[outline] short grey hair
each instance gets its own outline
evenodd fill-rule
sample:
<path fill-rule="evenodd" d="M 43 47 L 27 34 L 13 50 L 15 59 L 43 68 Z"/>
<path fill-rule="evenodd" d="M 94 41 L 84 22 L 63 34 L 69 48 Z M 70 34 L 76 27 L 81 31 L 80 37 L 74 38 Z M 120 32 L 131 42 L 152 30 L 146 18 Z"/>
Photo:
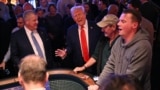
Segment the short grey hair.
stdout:
<path fill-rule="evenodd" d="M 77 6 L 73 6 L 70 11 L 71 11 L 71 16 L 75 10 L 80 9 L 85 13 L 85 10 L 83 6 L 81 5 Z"/>
<path fill-rule="evenodd" d="M 33 11 L 35 10 L 28 10 L 23 13 L 23 17 L 24 21 L 26 21 L 30 15 L 35 15 L 37 14 Z"/>

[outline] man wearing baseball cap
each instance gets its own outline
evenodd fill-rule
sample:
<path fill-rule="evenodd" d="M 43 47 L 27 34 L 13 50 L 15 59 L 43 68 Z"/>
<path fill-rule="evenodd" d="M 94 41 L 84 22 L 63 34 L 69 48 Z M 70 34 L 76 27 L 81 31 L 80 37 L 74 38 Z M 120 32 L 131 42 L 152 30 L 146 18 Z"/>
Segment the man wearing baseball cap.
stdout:
<path fill-rule="evenodd" d="M 104 34 L 104 36 L 102 36 L 98 43 L 94 52 L 91 57 L 84 65 L 80 67 L 77 67 L 73 70 L 76 72 L 82 71 L 91 66 L 97 62 L 97 75 L 99 75 L 103 69 L 103 68 L 106 63 L 106 61 L 107 61 L 110 54 L 111 49 L 114 43 L 118 36 L 118 32 L 117 27 L 118 17 L 112 14 L 107 14 L 101 21 L 97 23 L 98 26 L 102 28 L 103 29 L 101 29 Z"/>

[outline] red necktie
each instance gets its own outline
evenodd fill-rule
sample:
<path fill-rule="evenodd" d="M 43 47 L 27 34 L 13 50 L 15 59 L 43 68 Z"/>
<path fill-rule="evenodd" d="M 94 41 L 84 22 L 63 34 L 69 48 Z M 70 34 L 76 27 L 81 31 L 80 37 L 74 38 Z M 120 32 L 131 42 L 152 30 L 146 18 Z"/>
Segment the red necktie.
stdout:
<path fill-rule="evenodd" d="M 84 61 L 87 62 L 89 58 L 89 54 L 88 50 L 86 37 L 85 32 L 83 28 L 85 27 L 81 26 L 81 31 L 80 36 L 81 34 L 80 38 L 81 36 L 81 41 L 82 53 Z"/>

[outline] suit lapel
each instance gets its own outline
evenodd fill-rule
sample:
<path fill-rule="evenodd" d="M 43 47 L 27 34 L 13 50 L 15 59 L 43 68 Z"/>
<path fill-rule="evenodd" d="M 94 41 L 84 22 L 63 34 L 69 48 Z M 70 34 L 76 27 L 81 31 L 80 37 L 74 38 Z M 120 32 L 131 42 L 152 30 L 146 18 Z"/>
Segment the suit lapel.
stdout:
<path fill-rule="evenodd" d="M 48 40 L 48 39 L 45 34 L 47 34 L 42 31 L 43 30 L 38 29 L 37 32 L 38 32 L 43 44 L 44 48 L 44 52 L 46 53 L 46 48 L 44 47 L 47 47 L 47 43 L 49 42 L 47 42 Z"/>
<path fill-rule="evenodd" d="M 45 34 L 43 31 L 38 29 L 37 32 L 38 32 L 43 44 L 44 44 L 44 48 L 45 47 L 45 43 L 46 39 Z"/>
<path fill-rule="evenodd" d="M 80 38 L 78 30 L 78 25 L 76 23 L 75 29 L 75 33 L 73 33 L 73 34 L 75 38 L 74 43 L 75 41 L 77 48 L 77 52 L 78 50 L 80 54 L 82 54 L 80 42 L 80 40 L 79 36 Z"/>
<path fill-rule="evenodd" d="M 28 46 L 26 48 L 30 49 L 30 51 L 34 53 L 34 51 L 32 47 L 28 37 L 26 33 L 24 28 L 20 31 L 22 31 L 21 35 L 22 39 L 21 37 L 22 41 L 23 43 L 24 41 L 25 46 Z"/>
<path fill-rule="evenodd" d="M 91 23 L 88 22 L 88 39 L 89 43 L 88 41 L 89 45 L 89 52 L 90 54 L 91 44 L 93 40 L 93 37 L 92 39 L 93 35 L 92 37 L 93 33 L 92 35 L 93 31 L 93 29 L 92 31 L 93 27 L 91 24 Z"/>

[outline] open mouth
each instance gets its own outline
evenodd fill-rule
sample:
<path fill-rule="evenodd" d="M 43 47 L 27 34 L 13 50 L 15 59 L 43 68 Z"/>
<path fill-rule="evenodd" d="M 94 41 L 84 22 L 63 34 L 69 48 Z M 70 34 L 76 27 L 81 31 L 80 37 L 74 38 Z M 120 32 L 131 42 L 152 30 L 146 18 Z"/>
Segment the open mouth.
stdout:
<path fill-rule="evenodd" d="M 117 29 L 120 31 L 123 29 L 119 28 Z"/>
<path fill-rule="evenodd" d="M 83 20 L 78 20 L 78 22 L 81 22 Z"/>

